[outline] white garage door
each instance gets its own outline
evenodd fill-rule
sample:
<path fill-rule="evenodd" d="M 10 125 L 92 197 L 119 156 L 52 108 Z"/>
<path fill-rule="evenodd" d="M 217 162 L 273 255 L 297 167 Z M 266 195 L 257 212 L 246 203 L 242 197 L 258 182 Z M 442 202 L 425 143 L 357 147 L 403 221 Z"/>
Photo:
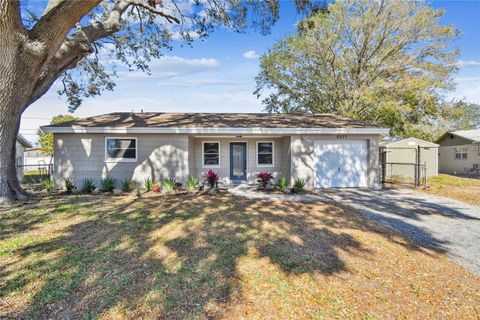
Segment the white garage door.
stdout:
<path fill-rule="evenodd" d="M 367 140 L 319 140 L 314 142 L 314 157 L 315 187 L 319 188 L 338 187 L 367 187 Z"/>

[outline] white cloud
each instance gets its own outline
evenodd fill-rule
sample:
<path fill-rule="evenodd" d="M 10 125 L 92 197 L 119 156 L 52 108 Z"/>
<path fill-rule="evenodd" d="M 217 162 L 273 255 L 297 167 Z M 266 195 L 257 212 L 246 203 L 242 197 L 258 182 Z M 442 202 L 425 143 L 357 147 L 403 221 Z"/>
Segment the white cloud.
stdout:
<path fill-rule="evenodd" d="M 255 52 L 254 50 L 251 50 L 246 52 L 242 55 L 246 58 L 249 59 L 255 59 L 259 58 L 260 55 Z"/>
<path fill-rule="evenodd" d="M 165 56 L 155 60 L 150 63 L 151 75 L 145 73 L 140 71 L 128 72 L 119 72 L 120 78 L 128 78 L 129 80 L 138 79 L 160 79 L 171 78 L 209 71 L 216 70 L 220 65 L 218 60 L 211 58 L 188 59 L 176 56 Z"/>
<path fill-rule="evenodd" d="M 177 81 L 161 81 L 157 82 L 158 85 L 167 86 L 195 87 L 206 86 L 239 86 L 246 85 L 252 83 L 249 81 L 236 80 L 216 79 L 187 79 L 181 82 Z"/>
<path fill-rule="evenodd" d="M 458 77 L 454 79 L 456 83 L 456 88 L 454 92 L 453 92 L 448 95 L 450 98 L 454 98 L 458 100 L 463 99 L 468 102 L 480 104 L 480 77 Z"/>
<path fill-rule="evenodd" d="M 457 66 L 460 68 L 465 68 L 475 66 L 480 66 L 480 61 L 472 60 L 460 60 L 457 62 Z"/>

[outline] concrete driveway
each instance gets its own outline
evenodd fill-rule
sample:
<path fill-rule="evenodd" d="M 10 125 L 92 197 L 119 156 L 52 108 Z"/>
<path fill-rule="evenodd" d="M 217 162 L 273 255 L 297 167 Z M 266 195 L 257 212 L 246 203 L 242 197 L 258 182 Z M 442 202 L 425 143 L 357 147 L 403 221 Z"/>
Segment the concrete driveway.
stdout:
<path fill-rule="evenodd" d="M 369 219 L 374 220 L 380 223 L 397 229 L 421 245 L 439 251 L 444 252 L 455 260 L 480 276 L 480 207 L 470 205 L 457 201 L 441 197 L 407 191 L 384 190 L 378 191 L 344 189 L 342 190 L 330 191 L 320 194 L 338 202 L 344 203 L 356 209 Z"/>
<path fill-rule="evenodd" d="M 251 191 L 252 185 L 243 185 L 229 190 L 232 194 L 253 199 L 287 201 L 311 202 L 320 201 L 333 201 L 351 206 L 369 219 L 376 221 L 384 225 L 392 227 L 398 230 L 420 245 L 446 254 L 475 273 L 480 275 L 480 207 L 474 206 L 458 201 L 407 190 L 384 190 L 378 191 L 358 189 L 336 189 L 320 190 L 316 194 L 296 195 L 266 194 Z"/>

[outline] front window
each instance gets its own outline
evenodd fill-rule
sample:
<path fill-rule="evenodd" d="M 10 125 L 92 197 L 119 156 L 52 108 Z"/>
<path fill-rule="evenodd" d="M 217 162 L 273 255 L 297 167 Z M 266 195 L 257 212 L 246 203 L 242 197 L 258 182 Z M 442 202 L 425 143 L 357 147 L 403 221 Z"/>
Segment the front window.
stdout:
<path fill-rule="evenodd" d="M 220 147 L 219 142 L 204 142 L 203 145 L 203 166 L 206 167 L 214 167 L 219 166 L 220 156 Z"/>
<path fill-rule="evenodd" d="M 273 142 L 258 142 L 257 145 L 257 165 L 260 166 L 273 166 Z"/>
<path fill-rule="evenodd" d="M 137 157 L 137 142 L 135 138 L 106 138 L 106 159 L 116 160 L 135 161 Z"/>
<path fill-rule="evenodd" d="M 456 147 L 455 150 L 455 159 L 458 160 L 463 160 L 467 159 L 468 156 L 467 149 L 466 147 Z"/>

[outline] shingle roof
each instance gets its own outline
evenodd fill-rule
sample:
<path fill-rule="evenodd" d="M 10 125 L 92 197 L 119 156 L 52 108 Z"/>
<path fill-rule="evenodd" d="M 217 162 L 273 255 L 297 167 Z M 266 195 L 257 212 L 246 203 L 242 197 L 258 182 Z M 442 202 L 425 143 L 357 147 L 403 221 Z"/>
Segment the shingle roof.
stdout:
<path fill-rule="evenodd" d="M 480 129 L 474 129 L 470 130 L 462 130 L 450 132 L 452 134 L 471 140 L 475 142 L 480 142 Z"/>
<path fill-rule="evenodd" d="M 316 114 L 312 115 L 300 114 L 279 114 L 257 113 L 166 113 L 154 112 L 132 113 L 121 113 L 120 112 L 95 116 L 54 125 L 46 126 L 51 128 L 60 127 L 76 127 L 97 128 L 101 127 L 118 128 L 148 127 L 167 128 L 266 128 L 376 128 L 379 126 L 369 123 L 350 119 L 328 114 Z"/>

